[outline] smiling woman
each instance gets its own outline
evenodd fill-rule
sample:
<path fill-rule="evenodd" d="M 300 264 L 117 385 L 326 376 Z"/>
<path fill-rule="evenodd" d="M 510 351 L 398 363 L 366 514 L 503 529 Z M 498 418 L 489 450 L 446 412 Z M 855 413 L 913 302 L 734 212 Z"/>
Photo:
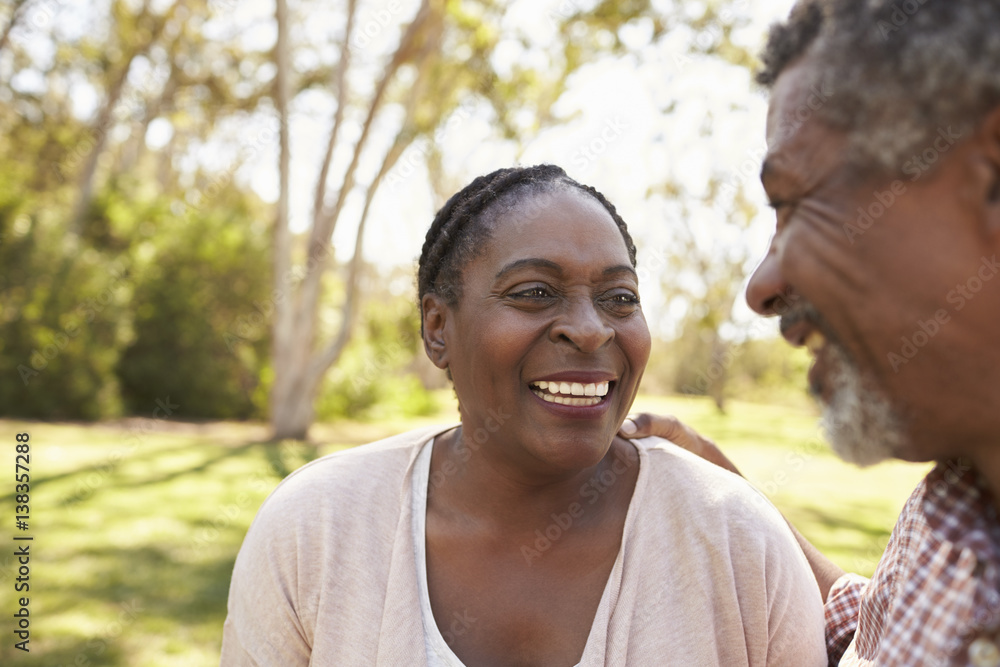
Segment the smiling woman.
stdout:
<path fill-rule="evenodd" d="M 809 568 L 780 514 L 740 479 L 656 438 L 628 442 L 616 435 L 632 404 L 648 357 L 651 339 L 639 304 L 634 245 L 616 209 L 598 191 L 571 180 L 558 166 L 504 169 L 476 179 L 439 210 L 424 245 L 417 279 L 426 354 L 453 379 L 461 423 L 414 432 L 317 460 L 289 476 L 265 502 L 247 536 L 234 569 L 223 646 L 223 665 L 595 666 L 600 665 L 826 665 L 821 598 Z"/>

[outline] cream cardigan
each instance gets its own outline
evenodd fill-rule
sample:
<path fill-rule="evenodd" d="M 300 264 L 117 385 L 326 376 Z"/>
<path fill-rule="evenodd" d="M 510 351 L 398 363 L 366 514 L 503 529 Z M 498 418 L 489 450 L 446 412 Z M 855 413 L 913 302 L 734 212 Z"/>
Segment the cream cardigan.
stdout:
<path fill-rule="evenodd" d="M 826 664 L 822 599 L 807 563 L 783 519 L 770 503 L 746 482 L 659 438 L 634 441 L 639 453 L 640 469 L 624 529 L 622 546 L 595 620 L 580 666 L 760 666 L 819 667 Z M 224 629 L 222 666 L 426 667 L 427 660 L 421 616 L 411 513 L 413 466 L 421 447 L 450 426 L 415 431 L 318 459 L 289 475 L 265 501 L 246 536 L 234 568 Z"/>

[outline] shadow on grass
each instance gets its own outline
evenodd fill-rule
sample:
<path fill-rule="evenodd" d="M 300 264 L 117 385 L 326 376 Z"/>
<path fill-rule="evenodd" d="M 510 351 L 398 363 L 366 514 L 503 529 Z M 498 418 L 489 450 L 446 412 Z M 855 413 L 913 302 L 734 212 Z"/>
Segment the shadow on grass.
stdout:
<path fill-rule="evenodd" d="M 216 467 L 228 458 L 243 457 L 264 472 L 267 464 L 293 468 L 300 457 L 315 457 L 308 447 L 302 451 L 265 442 L 253 442 L 235 447 L 215 448 L 198 443 L 143 453 L 144 465 L 135 472 L 116 471 L 101 478 L 101 483 L 78 504 L 114 516 L 115 495 L 124 492 L 138 514 L 128 516 L 140 525 L 144 506 L 152 517 L 170 516 L 185 522 L 169 537 L 151 535 L 125 547 L 90 539 L 90 544 L 74 550 L 73 560 L 57 566 L 72 569 L 72 579 L 47 593 L 45 602 L 53 618 L 66 614 L 94 618 L 98 632 L 76 640 L 52 636 L 42 645 L 45 661 L 19 661 L 15 664 L 132 666 L 143 662 L 134 653 L 145 637 L 159 636 L 165 645 L 191 643 L 189 633 L 197 633 L 201 645 L 221 642 L 230 578 L 238 549 L 258 502 L 242 498 L 234 493 L 220 500 L 215 512 L 203 512 L 215 505 L 205 505 L 198 516 L 173 512 L 176 506 L 169 503 L 170 494 L 189 486 L 177 484 L 186 478 L 227 480 L 232 472 L 222 474 Z M 201 446 L 202 457 L 193 461 L 188 458 L 167 469 L 157 456 L 172 456 Z M 134 620 L 115 625 L 122 604 L 136 611 Z M 88 466 L 63 477 L 84 479 L 90 474 Z M 98 537 L 105 529 L 104 524 L 94 527 Z M 5 657 L 0 664 L 14 664 Z M 170 628 L 182 629 L 173 635 Z"/>
<path fill-rule="evenodd" d="M 263 451 L 273 473 L 282 479 L 298 468 L 318 458 L 318 448 L 311 444 L 298 441 L 276 441 L 256 444 L 263 445 Z"/>
<path fill-rule="evenodd" d="M 63 640 L 55 652 L 45 651 L 46 661 L 27 663 L 47 666 L 88 664 L 112 667 L 131 667 L 142 662 L 128 649 L 152 634 L 165 638 L 168 649 L 171 639 L 182 644 L 187 633 L 199 627 L 217 629 L 216 645 L 220 646 L 230 580 L 242 527 L 226 538 L 213 555 L 193 563 L 180 560 L 175 555 L 176 546 L 149 545 L 125 549 L 111 547 L 81 550 L 75 558 L 88 565 L 86 574 L 72 585 L 62 587 L 58 594 L 60 613 L 91 609 L 95 603 L 111 610 L 102 629 L 71 645 Z M 174 639 L 165 634 L 176 628 Z"/>
<path fill-rule="evenodd" d="M 875 538 L 880 538 L 888 536 L 889 532 L 882 527 L 872 525 L 863 521 L 853 520 L 845 516 L 842 509 L 838 509 L 838 514 L 832 514 L 816 507 L 801 507 L 794 510 L 795 524 L 802 520 L 821 525 L 828 529 L 838 529 L 854 531 Z M 857 507 L 860 513 L 868 508 Z"/>
<path fill-rule="evenodd" d="M 152 477 L 116 484 L 117 488 L 125 488 L 144 487 L 168 483 L 186 475 L 205 472 L 217 464 L 233 457 L 237 457 L 261 444 L 255 442 L 233 447 L 228 447 L 215 456 L 207 458 L 197 465 L 191 467 L 179 468 L 156 477 Z"/>
<path fill-rule="evenodd" d="M 6 642 L 0 651 L 0 664 L 22 667 L 75 667 L 79 665 L 94 666 L 98 665 L 121 666 L 132 665 L 120 647 L 110 642 L 101 643 L 91 638 L 76 640 L 68 638 L 50 639 L 46 644 L 44 652 L 39 649 L 37 639 L 32 639 L 29 644 L 30 652 L 26 653 L 10 647 L 10 643 Z"/>
<path fill-rule="evenodd" d="M 32 488 L 36 490 L 41 487 L 60 481 L 71 480 L 75 478 L 83 478 L 93 473 L 99 474 L 103 483 L 109 477 L 117 473 L 119 467 L 126 463 L 139 463 L 151 461 L 161 456 L 181 454 L 193 450 L 204 450 L 206 445 L 203 441 L 172 446 L 165 446 L 154 449 L 146 449 L 134 455 L 115 458 L 115 454 L 119 449 L 109 450 L 108 456 L 99 463 L 89 465 L 47 476 L 33 478 L 31 482 Z M 233 450 L 244 451 L 248 448 L 261 443 L 252 442 L 238 446 Z M 0 502 L 9 502 L 14 498 L 14 492 L 0 496 Z M 70 504 L 74 501 L 70 497 L 64 500 L 63 504 Z M 209 463 L 213 463 L 227 457 L 221 456 Z"/>
<path fill-rule="evenodd" d="M 59 503 L 62 507 L 89 499 L 123 464 L 149 462 L 161 456 L 181 454 L 193 450 L 202 450 L 216 446 L 209 442 L 199 441 L 175 446 L 164 446 L 153 449 L 144 448 L 135 454 L 115 456 L 122 448 L 109 449 L 107 456 L 99 462 L 52 475 L 32 478 L 31 483 L 33 490 L 56 482 L 77 479 L 85 480 L 88 475 L 95 474 L 99 476 L 97 484 L 88 484 L 91 488 L 69 494 Z M 139 481 L 115 484 L 120 487 L 129 487 L 168 482 L 188 473 L 203 471 L 224 460 L 241 454 L 257 446 L 261 447 L 273 471 L 279 478 L 283 478 L 298 468 L 318 457 L 318 445 L 297 441 L 251 441 L 237 446 L 227 445 L 219 455 L 191 468 L 177 470 L 159 477 Z M 12 503 L 15 493 L 11 492 L 0 496 L 0 503 Z M 359 439 L 357 443 L 348 441 L 348 446 L 367 443 Z"/>
<path fill-rule="evenodd" d="M 105 488 L 121 489 L 147 487 L 160 484 L 165 484 L 193 473 L 204 473 L 217 464 L 231 458 L 237 457 L 259 446 L 267 452 L 274 446 L 270 443 L 252 442 L 243 445 L 221 449 L 216 455 L 205 459 L 196 465 L 178 468 L 155 477 L 122 481 L 117 467 L 126 460 L 110 465 L 90 466 L 48 478 L 44 481 L 52 481 L 57 478 L 72 481 L 75 476 L 83 481 L 76 490 L 63 497 L 59 503 L 62 508 L 91 500 Z M 173 455 L 196 449 L 203 450 L 207 447 L 201 443 L 161 449 L 127 461 L 135 463 L 150 462 L 160 455 Z M 95 471 L 101 475 L 96 483 L 92 483 L 86 478 Z M 110 479 L 114 476 L 114 481 L 109 484 Z"/>
<path fill-rule="evenodd" d="M 71 607 L 99 600 L 113 606 L 123 605 L 135 610 L 136 622 L 148 623 L 155 619 L 165 619 L 172 625 L 184 626 L 217 621 L 220 633 L 225 616 L 229 584 L 243 529 L 238 528 L 222 542 L 211 557 L 192 562 L 179 559 L 176 553 L 183 545 L 147 545 L 125 549 L 111 547 L 80 550 L 76 558 L 92 563 L 86 575 L 73 585 L 63 587 L 60 594 Z"/>

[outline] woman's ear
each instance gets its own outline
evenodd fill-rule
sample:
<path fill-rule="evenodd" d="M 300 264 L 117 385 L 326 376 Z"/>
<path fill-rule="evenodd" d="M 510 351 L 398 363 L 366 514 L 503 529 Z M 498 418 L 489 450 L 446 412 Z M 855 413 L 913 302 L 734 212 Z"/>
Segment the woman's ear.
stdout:
<path fill-rule="evenodd" d="M 440 296 L 434 293 L 429 293 L 424 295 L 421 301 L 422 317 L 422 332 L 425 351 L 430 360 L 439 368 L 447 369 L 449 364 L 445 334 L 445 330 L 450 310 L 448 306 Z"/>

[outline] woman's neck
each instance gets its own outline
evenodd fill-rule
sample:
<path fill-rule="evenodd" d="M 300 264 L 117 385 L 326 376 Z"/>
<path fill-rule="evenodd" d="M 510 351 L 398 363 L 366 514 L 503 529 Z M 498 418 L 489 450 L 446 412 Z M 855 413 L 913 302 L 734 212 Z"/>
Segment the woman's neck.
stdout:
<path fill-rule="evenodd" d="M 428 493 L 428 510 L 443 518 L 479 524 L 483 530 L 505 534 L 524 533 L 529 535 L 552 524 L 582 528 L 601 524 L 606 519 L 623 515 L 627 511 L 638 474 L 639 458 L 634 444 L 615 437 L 603 458 L 591 467 L 572 471 L 548 470 L 521 450 L 492 441 L 480 446 L 465 441 L 460 427 L 436 438 L 432 455 Z M 510 456 L 520 451 L 522 456 Z"/>

